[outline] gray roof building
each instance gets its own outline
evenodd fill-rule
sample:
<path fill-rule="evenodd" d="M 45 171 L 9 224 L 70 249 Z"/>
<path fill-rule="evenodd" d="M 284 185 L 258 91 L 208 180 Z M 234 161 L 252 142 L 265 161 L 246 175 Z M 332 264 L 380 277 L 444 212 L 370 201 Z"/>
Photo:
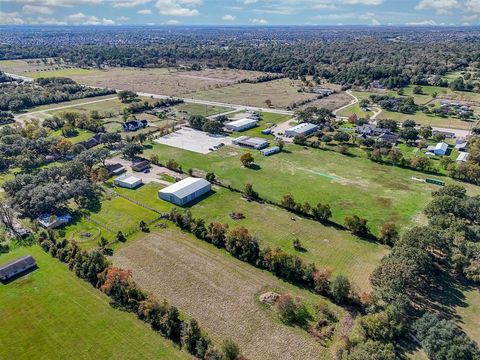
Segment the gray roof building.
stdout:
<path fill-rule="evenodd" d="M 211 191 L 211 184 L 206 180 L 201 178 L 197 178 L 189 177 L 165 188 L 160 190 L 159 195 L 160 199 L 173 203 L 180 206 L 183 206 L 190 202 Z"/>
<path fill-rule="evenodd" d="M 254 137 L 242 136 L 233 140 L 232 141 L 233 144 L 258 150 L 268 147 L 269 143 L 266 139 L 262 138 Z"/>
<path fill-rule="evenodd" d="M 301 136 L 305 136 L 311 134 L 317 130 L 320 127 L 316 125 L 311 123 L 302 123 L 288 129 L 285 131 L 285 135 L 289 137 Z"/>
<path fill-rule="evenodd" d="M 26 255 L 10 262 L 4 265 L 0 265 L 0 281 L 5 282 L 21 273 L 25 271 L 33 268 L 36 266 L 36 262 L 34 258 L 30 255 Z"/>

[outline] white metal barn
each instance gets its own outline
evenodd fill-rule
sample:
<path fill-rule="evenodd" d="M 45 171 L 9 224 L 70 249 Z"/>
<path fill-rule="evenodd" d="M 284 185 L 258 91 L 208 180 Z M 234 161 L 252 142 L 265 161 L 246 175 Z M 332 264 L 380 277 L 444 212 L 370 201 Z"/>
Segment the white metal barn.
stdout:
<path fill-rule="evenodd" d="M 301 136 L 305 136 L 310 134 L 316 131 L 316 130 L 320 127 L 316 125 L 311 123 L 302 123 L 288 129 L 285 131 L 285 135 L 289 137 Z"/>
<path fill-rule="evenodd" d="M 257 121 L 259 120 L 253 119 L 244 118 L 242 119 L 236 120 L 225 124 L 225 128 L 229 130 L 234 131 L 240 132 L 254 127 L 257 126 Z"/>
<path fill-rule="evenodd" d="M 139 186 L 143 183 L 142 180 L 136 177 L 129 175 L 126 174 L 116 178 L 114 181 L 115 185 L 116 185 L 120 187 L 131 189 L 137 188 Z"/>
<path fill-rule="evenodd" d="M 199 178 L 194 178 L 190 177 L 169 186 L 159 191 L 159 198 L 177 205 L 183 206 L 190 202 L 211 191 L 211 184 L 207 180 Z"/>

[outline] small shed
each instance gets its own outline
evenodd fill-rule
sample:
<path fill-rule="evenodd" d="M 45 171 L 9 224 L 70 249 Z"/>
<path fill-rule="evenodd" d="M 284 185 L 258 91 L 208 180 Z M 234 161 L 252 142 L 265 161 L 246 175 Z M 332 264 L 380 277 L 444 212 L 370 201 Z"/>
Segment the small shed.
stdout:
<path fill-rule="evenodd" d="M 272 147 L 271 147 L 261 150 L 261 154 L 264 156 L 269 156 L 280 152 L 280 147 L 276 146 Z"/>
<path fill-rule="evenodd" d="M 114 181 L 114 184 L 120 187 L 131 189 L 134 189 L 142 185 L 143 181 L 139 178 L 126 174 L 116 178 Z"/>
<path fill-rule="evenodd" d="M 465 152 L 460 152 L 460 153 L 456 160 L 458 162 L 466 162 L 468 159 L 469 153 Z"/>
<path fill-rule="evenodd" d="M 435 147 L 433 148 L 432 152 L 436 155 L 440 156 L 444 156 L 446 153 L 448 149 L 448 144 L 444 142 L 439 142 L 441 143 L 437 143 Z"/>

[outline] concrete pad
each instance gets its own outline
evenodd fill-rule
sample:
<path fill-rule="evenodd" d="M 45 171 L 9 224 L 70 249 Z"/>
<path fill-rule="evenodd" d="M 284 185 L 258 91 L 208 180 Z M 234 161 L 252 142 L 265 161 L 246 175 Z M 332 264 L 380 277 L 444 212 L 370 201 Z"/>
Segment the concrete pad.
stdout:
<path fill-rule="evenodd" d="M 214 147 L 222 143 L 226 145 L 232 145 L 232 140 L 230 137 L 222 135 L 212 135 L 205 132 L 189 128 L 183 128 L 170 134 L 156 139 L 155 142 L 166 145 L 203 154 L 207 154 L 211 152 Z"/>

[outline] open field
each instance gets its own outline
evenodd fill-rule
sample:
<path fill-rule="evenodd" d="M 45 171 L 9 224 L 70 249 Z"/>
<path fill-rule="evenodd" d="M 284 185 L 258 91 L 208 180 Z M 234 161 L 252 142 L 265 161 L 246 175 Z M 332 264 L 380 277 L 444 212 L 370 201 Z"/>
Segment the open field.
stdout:
<path fill-rule="evenodd" d="M 222 88 L 213 88 L 209 90 L 197 92 L 188 96 L 192 98 L 250 106 L 266 107 L 266 100 L 271 100 L 273 108 L 284 108 L 296 102 L 303 101 L 307 99 L 315 99 L 316 95 L 296 91 L 299 89 L 299 83 L 288 79 L 282 79 L 255 84 L 249 84 L 245 83 L 233 85 Z"/>
<path fill-rule="evenodd" d="M 87 140 L 96 134 L 87 130 L 80 129 L 76 129 L 77 133 L 77 135 L 70 137 L 64 137 L 61 130 L 52 131 L 49 136 L 58 137 L 63 137 L 74 144 L 76 144 Z"/>
<path fill-rule="evenodd" d="M 132 314 L 113 309 L 110 305 L 107 297 L 87 283 L 77 278 L 65 265 L 52 258 L 37 246 L 26 248 L 18 248 L 5 255 L 0 256 L 1 263 L 26 254 L 34 256 L 38 264 L 38 269 L 5 285 L 0 283 L 0 358 L 5 359 L 122 359 L 188 359 L 189 356 L 174 348 L 172 344 L 157 334 Z"/>
<path fill-rule="evenodd" d="M 291 192 L 295 199 L 302 202 L 309 201 L 313 206 L 318 202 L 331 204 L 334 221 L 342 223 L 346 215 L 359 215 L 369 220 L 369 226 L 374 233 L 378 233 L 380 227 L 386 222 L 393 222 L 402 227 L 411 223 L 430 198 L 430 193 L 437 187 L 411 180 L 411 176 L 426 177 L 425 174 L 392 166 L 378 164 L 364 158 L 342 155 L 335 152 L 304 148 L 296 145 L 288 145 L 285 152 L 268 157 L 263 157 L 257 152 L 253 152 L 255 163 L 259 166 L 258 170 L 242 168 L 239 158 L 246 150 L 235 147 L 227 147 L 205 156 L 157 144 L 145 151 L 146 156 L 156 153 L 163 162 L 173 158 L 186 169 L 195 168 L 205 171 L 212 171 L 225 183 L 241 189 L 249 181 L 262 197 L 279 202 L 285 193 Z M 479 192 L 476 187 L 463 184 L 474 193 Z M 456 183 L 452 180 L 445 179 L 449 183 Z"/>
<path fill-rule="evenodd" d="M 190 72 L 180 71 L 165 68 L 155 69 L 125 68 L 113 68 L 109 70 L 97 71 L 91 74 L 72 75 L 71 78 L 81 83 L 93 86 L 105 87 L 126 90 L 139 91 L 149 93 L 168 95 L 172 95 L 188 94 L 213 88 L 227 86 L 246 78 L 253 79 L 263 74 L 261 73 L 241 70 L 221 69 L 212 69 Z"/>
<path fill-rule="evenodd" d="M 223 107 L 207 105 L 188 103 L 184 103 L 168 108 L 172 111 L 182 113 L 187 116 L 196 115 L 210 116 L 220 114 L 232 110 L 231 108 L 227 108 Z"/>
<path fill-rule="evenodd" d="M 456 315 L 460 317 L 459 324 L 468 335 L 475 341 L 480 345 L 480 287 L 472 287 L 468 289 L 463 289 L 463 293 L 464 299 L 466 306 L 458 306 L 456 309 Z"/>
<path fill-rule="evenodd" d="M 279 280 L 271 274 L 259 270 L 230 256 L 224 251 L 171 227 L 164 230 L 155 230 L 150 234 L 115 251 L 112 262 L 117 266 L 132 269 L 134 279 L 143 287 L 160 297 L 164 296 L 188 315 L 197 319 L 202 327 L 216 339 L 230 338 L 237 342 L 248 359 L 307 359 L 325 358 L 329 352 L 302 330 L 281 324 L 271 311 L 258 302 L 258 296 L 267 291 L 290 292 L 303 298 L 311 305 L 320 301 L 320 297 Z"/>
<path fill-rule="evenodd" d="M 97 70 L 81 69 L 82 68 L 68 66 L 64 64 L 56 64 L 53 62 L 42 63 L 40 59 L 27 59 L 25 60 L 4 60 L 0 61 L 0 70 L 6 72 L 34 78 L 45 77 L 69 77 L 73 75 L 93 73 Z"/>
<path fill-rule="evenodd" d="M 386 247 L 360 239 L 345 231 L 338 230 L 333 227 L 325 226 L 317 222 L 299 217 L 276 207 L 247 201 L 238 194 L 216 187 L 213 193 L 199 202 L 189 207 L 195 217 L 202 217 L 206 222 L 217 221 L 227 223 L 231 227 L 242 225 L 249 229 L 260 241 L 262 247 L 279 247 L 288 253 L 297 255 L 308 263 L 315 263 L 320 267 L 328 266 L 332 268 L 334 274 L 342 274 L 347 276 L 362 290 L 370 290 L 369 275 L 388 251 Z M 159 199 L 158 192 L 164 186 L 157 183 L 150 183 L 134 191 L 120 188 L 116 191 L 159 211 L 167 213 L 174 205 Z M 299 238 L 307 252 L 299 252 L 293 249 L 292 242 L 294 238 Z M 232 212 L 241 212 L 246 218 L 239 220 L 232 220 L 228 214 Z"/>
<path fill-rule="evenodd" d="M 352 101 L 352 97 L 344 92 L 339 92 L 341 93 L 336 93 L 322 99 L 315 100 L 299 107 L 300 109 L 304 109 L 310 107 L 325 108 L 332 111 L 348 104 Z"/>

